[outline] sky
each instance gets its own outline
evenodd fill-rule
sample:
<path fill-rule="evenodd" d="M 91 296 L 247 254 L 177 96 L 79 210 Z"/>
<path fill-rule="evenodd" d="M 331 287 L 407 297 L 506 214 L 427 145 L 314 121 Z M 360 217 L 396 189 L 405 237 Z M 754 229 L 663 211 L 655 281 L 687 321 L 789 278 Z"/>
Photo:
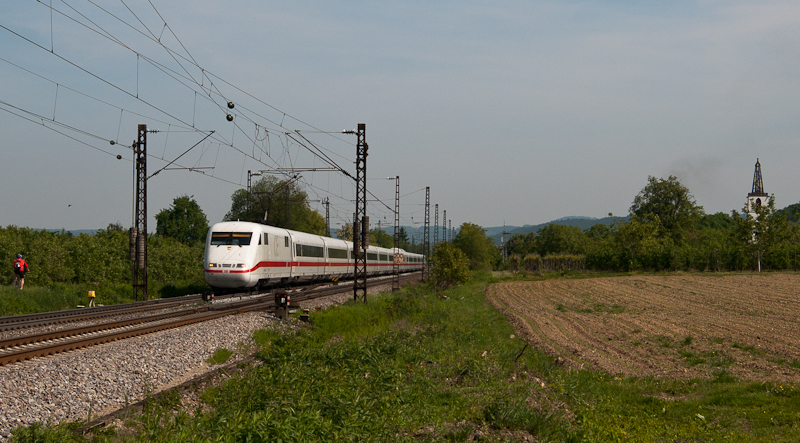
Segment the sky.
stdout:
<path fill-rule="evenodd" d="M 566 216 L 625 215 L 649 177 L 677 176 L 707 213 L 740 211 L 751 188 L 756 160 L 761 162 L 765 192 L 775 195 L 777 208 L 800 201 L 794 166 L 800 164 L 800 3 L 788 1 L 682 1 L 664 2 L 604 1 L 398 1 L 394 2 L 145 0 L 92 2 L 18 0 L 0 5 L 0 187 L 0 225 L 72 230 L 105 228 L 111 223 L 133 225 L 133 144 L 139 123 L 159 132 L 148 133 L 148 230 L 155 230 L 155 215 L 182 194 L 194 197 L 212 224 L 230 211 L 232 193 L 247 186 L 248 172 L 276 175 L 295 167 L 311 200 L 329 199 L 332 228 L 353 218 L 355 182 L 335 168 L 355 174 L 356 136 L 341 132 L 366 123 L 368 211 L 372 224 L 393 222 L 395 177 L 399 175 L 401 224 L 418 226 L 424 221 L 425 187 L 430 187 L 431 225 L 436 204 L 455 227 L 466 221 L 483 226 L 538 224 Z M 325 214 L 320 200 L 309 204 Z"/>

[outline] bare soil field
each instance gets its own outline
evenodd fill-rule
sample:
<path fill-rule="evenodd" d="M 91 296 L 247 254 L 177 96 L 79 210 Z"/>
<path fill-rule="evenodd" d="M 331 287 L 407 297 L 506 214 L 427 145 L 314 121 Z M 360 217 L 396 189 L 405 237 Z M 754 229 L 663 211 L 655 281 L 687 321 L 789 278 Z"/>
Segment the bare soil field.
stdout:
<path fill-rule="evenodd" d="M 507 282 L 491 285 L 487 290 L 487 299 L 509 318 L 517 331 L 533 346 L 565 361 L 570 367 L 599 369 L 618 376 L 663 377 L 683 379 L 714 378 L 724 371 L 740 380 L 786 382 L 800 382 L 800 276 L 789 274 L 764 274 L 760 275 L 702 275 L 631 276 L 582 279 L 562 279 L 531 282 Z"/>

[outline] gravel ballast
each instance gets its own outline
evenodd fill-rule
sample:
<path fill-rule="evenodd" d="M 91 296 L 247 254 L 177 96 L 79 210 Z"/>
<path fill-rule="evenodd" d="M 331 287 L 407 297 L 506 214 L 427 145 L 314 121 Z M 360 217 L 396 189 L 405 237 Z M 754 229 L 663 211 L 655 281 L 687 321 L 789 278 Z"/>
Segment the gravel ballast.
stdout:
<path fill-rule="evenodd" d="M 293 320 L 281 321 L 266 312 L 253 312 L 225 317 L 176 329 L 168 330 L 71 352 L 0 367 L 0 443 L 9 441 L 12 429 L 36 423 L 54 423 L 64 421 L 83 421 L 109 413 L 142 399 L 146 396 L 177 385 L 191 377 L 215 369 L 206 363 L 217 349 L 224 348 L 237 352 L 230 360 L 250 354 L 253 331 L 272 327 L 283 328 L 297 327 Z M 302 309 L 326 308 L 353 299 L 350 292 L 300 303 Z M 391 290 L 391 286 L 378 285 L 369 288 L 368 294 Z"/>

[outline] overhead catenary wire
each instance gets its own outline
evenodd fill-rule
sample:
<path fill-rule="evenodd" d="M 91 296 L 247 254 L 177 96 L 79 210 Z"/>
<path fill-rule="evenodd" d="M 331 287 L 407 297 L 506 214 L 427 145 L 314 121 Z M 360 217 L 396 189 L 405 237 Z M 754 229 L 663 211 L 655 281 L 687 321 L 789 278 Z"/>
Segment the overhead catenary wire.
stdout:
<path fill-rule="evenodd" d="M 100 33 L 95 30 L 89 27 L 86 28 L 93 30 L 92 31 L 97 33 L 105 38 L 109 38 L 110 39 L 116 43 L 121 45 L 125 48 L 132 51 L 137 54 L 137 57 L 142 57 L 150 63 L 157 67 L 163 71 L 169 69 L 161 65 L 147 57 L 144 57 L 142 53 L 141 55 L 139 52 L 134 51 L 130 48 L 122 43 L 121 40 L 118 39 L 112 36 L 109 32 L 104 30 L 104 32 Z M 120 19 L 116 16 L 110 13 L 104 9 L 100 8 L 100 9 L 124 23 L 133 29 L 135 29 L 136 28 L 132 26 L 123 20 Z M 206 88 L 201 85 L 203 84 L 198 83 L 195 79 L 190 76 L 189 79 L 197 84 L 202 87 L 206 92 L 210 94 L 211 91 L 210 88 Z M 59 13 L 69 18 L 79 24 L 85 27 L 86 27 L 86 25 L 77 21 L 73 18 L 67 15 L 60 11 L 56 10 Z M 25 38 L 25 37 L 11 30 L 6 27 L 2 27 L 4 28 L 18 36 L 30 42 L 30 40 Z M 169 114 L 161 110 L 157 107 L 151 104 L 148 104 L 151 106 L 155 109 L 166 114 L 167 115 L 169 115 Z M 95 75 L 95 77 L 111 85 L 112 86 L 114 86 L 113 83 L 106 81 L 98 76 Z M 65 58 L 58 56 L 63 59 L 67 62 L 72 64 L 78 67 L 77 64 L 65 59 Z M 199 68 L 199 64 L 198 66 L 196 62 L 192 57 L 191 63 Z M 118 89 L 130 95 L 131 95 L 131 93 L 127 93 L 124 89 L 116 87 Z M 290 117 L 297 121 L 302 121 L 300 120 L 295 118 L 290 115 Z M 216 106 L 221 106 L 213 100 L 211 101 L 218 105 Z M 282 112 L 284 118 L 287 114 L 284 112 Z M 136 30 L 138 32 L 143 35 L 146 35 L 140 31 Z M 269 106 L 274 109 L 278 109 L 273 107 L 271 107 L 273 106 L 267 104 Z M 209 83 L 213 83 L 210 78 L 209 79 Z M 161 46 L 166 48 L 167 49 L 165 45 L 161 44 Z M 172 54 L 175 52 L 170 50 L 170 53 Z M 170 32 L 174 35 L 172 31 L 170 27 Z M 180 121 L 183 122 L 181 123 L 187 124 L 187 122 Z M 176 35 L 175 37 L 179 42 L 179 40 Z M 180 56 L 185 60 L 186 60 L 185 57 Z M 225 80 L 220 78 L 221 82 Z M 265 104 L 267 102 L 259 101 Z M 88 73 L 93 75 L 93 74 L 85 70 Z M 191 57 L 191 55 L 189 55 L 187 50 L 187 54 Z M 170 71 L 174 73 L 174 71 L 170 70 Z M 228 84 L 230 83 L 226 82 L 224 83 Z M 98 25 L 98 28 L 103 29 L 99 27 Z M 252 97 L 252 95 L 248 94 L 249 95 Z M 171 117 L 175 118 L 174 117 L 170 115 Z M 186 50 L 185 48 L 184 46 L 184 50 Z M 31 42 L 34 44 L 36 43 Z M 96 3 L 95 6 L 97 6 Z M 184 86 L 186 86 L 185 83 Z M 232 143 L 229 144 L 232 145 Z M 160 17 L 160 12 L 159 15 Z M 181 44 L 183 47 L 182 43 Z M 281 124 L 283 123 L 282 121 Z M 250 156 L 253 157 L 255 156 Z"/>
<path fill-rule="evenodd" d="M 97 102 L 114 108 L 126 113 L 151 120 L 155 122 L 167 125 L 168 124 L 172 125 L 172 123 L 145 115 L 114 104 L 107 101 L 65 85 L 21 66 L 4 58 L 0 57 L 0 61 L 8 64 L 46 81 L 51 83 L 59 88 L 65 89 Z M 186 132 L 207 132 L 209 131 L 189 126 L 177 126 L 180 127 Z M 118 137 L 115 142 L 119 143 Z"/>
<path fill-rule="evenodd" d="M 212 91 L 212 87 L 218 90 L 213 84 L 213 80 L 208 76 L 212 76 L 227 85 L 232 87 L 238 91 L 243 93 L 270 108 L 282 114 L 282 121 L 279 123 L 267 119 L 268 121 L 281 127 L 283 127 L 285 117 L 287 116 L 296 121 L 314 129 L 319 133 L 329 134 L 328 135 L 336 134 L 339 132 L 323 131 L 300 119 L 277 108 L 228 82 L 224 79 L 209 71 L 199 66 L 199 65 L 172 30 L 152 3 L 151 5 L 162 20 L 164 24 L 170 31 L 170 32 L 181 45 L 183 49 L 190 58 L 188 59 L 165 45 L 148 29 L 151 35 L 149 36 L 109 11 L 90 1 L 90 3 L 97 7 L 102 11 L 118 20 L 141 35 L 151 40 L 156 42 L 162 47 L 169 52 L 171 57 L 178 63 L 174 56 L 176 56 L 190 63 L 202 71 L 204 77 L 207 77 L 211 86 L 206 87 L 189 74 L 189 78 L 183 77 L 193 82 L 210 95 Z M 166 73 L 168 71 L 176 75 L 181 75 L 176 72 L 164 66 L 123 44 L 121 40 L 113 36 L 107 31 L 99 32 L 83 23 L 50 6 L 52 12 L 54 10 L 77 23 L 116 43 L 142 57 L 147 61 Z M 337 137 L 333 137 L 339 140 L 344 142 L 343 138 Z M 221 105 L 212 100 L 216 104 L 221 107 Z M 220 97 L 224 96 L 220 92 Z M 99 25 L 98 28 L 103 29 Z M 266 118 L 262 116 L 260 118 Z M 97 25 L 90 21 L 96 26 Z"/>
<path fill-rule="evenodd" d="M 229 142 L 225 136 L 218 131 L 211 135 L 208 143 L 201 151 L 203 156 L 215 145 L 211 140 L 217 142 L 217 156 L 214 163 L 216 164 L 220 157 L 220 150 L 223 146 L 231 148 L 243 156 L 243 165 L 249 159 L 264 165 L 280 166 L 280 162 L 271 156 L 272 150 L 268 148 L 265 150 L 258 132 L 254 134 L 243 129 L 241 125 L 247 121 L 252 122 L 256 128 L 263 128 L 267 144 L 272 144 L 268 132 L 276 132 L 269 126 L 274 126 L 286 129 L 287 120 L 295 122 L 313 130 L 304 129 L 300 130 L 293 128 L 289 131 L 279 131 L 284 133 L 292 131 L 294 141 L 299 149 L 296 151 L 292 149 L 291 143 L 283 143 L 283 138 L 279 137 L 284 146 L 283 160 L 291 165 L 299 164 L 300 154 L 299 148 L 305 148 L 312 154 L 314 163 L 317 158 L 326 163 L 334 165 L 344 173 L 348 173 L 346 169 L 341 167 L 332 157 L 337 156 L 352 161 L 309 139 L 308 134 L 315 133 L 322 134 L 338 141 L 350 144 L 340 136 L 338 131 L 323 131 L 295 116 L 279 109 L 247 92 L 199 65 L 152 3 L 149 2 L 162 21 L 161 35 L 155 33 L 152 27 L 148 27 L 139 16 L 127 4 L 123 2 L 126 7 L 147 32 L 143 32 L 121 19 L 117 19 L 138 33 L 159 44 L 167 52 L 174 62 L 180 65 L 184 75 L 135 50 L 124 43 L 123 39 L 113 34 L 110 29 L 96 21 L 90 19 L 71 5 L 63 3 L 82 19 L 86 24 L 50 6 L 50 14 L 56 13 L 67 17 L 74 22 L 91 30 L 103 38 L 108 39 L 135 54 L 147 63 L 166 73 L 171 73 L 170 78 L 179 84 L 192 90 L 196 102 L 196 95 L 201 91 L 203 96 L 217 107 L 224 109 L 224 103 L 220 103 L 215 97 L 225 98 L 218 86 L 230 87 L 235 91 L 241 93 L 274 111 L 280 112 L 280 119 L 271 119 L 243 105 L 237 105 L 237 119 L 233 122 L 234 130 L 233 135 L 237 131 L 241 132 L 253 145 L 250 153 L 240 147 L 244 143 L 240 141 L 235 143 L 232 136 Z M 114 107 L 120 111 L 120 122 L 117 133 L 118 138 L 124 114 L 136 115 L 156 121 L 166 125 L 171 125 L 191 131 L 204 131 L 195 127 L 195 114 L 189 123 L 162 109 L 155 103 L 149 103 L 137 95 L 135 99 L 157 112 L 174 121 L 158 119 L 136 112 L 123 106 L 119 106 L 96 98 L 71 88 L 75 92 L 96 100 L 107 105 Z M 77 68 L 88 75 L 112 87 L 129 96 L 134 96 L 129 92 L 88 69 L 80 66 L 80 62 L 70 60 L 62 54 L 57 54 L 50 52 L 59 59 Z M 162 39 L 166 29 L 182 47 L 183 53 L 171 49 Z M 231 180 L 226 180 L 216 176 L 214 170 L 209 174 L 205 172 L 194 170 L 212 178 L 236 185 L 241 186 L 242 182 L 241 177 L 238 182 Z M 187 63 L 201 71 L 201 76 L 194 75 L 183 63 Z M 388 210 L 393 209 L 369 190 L 370 195 Z M 44 50 L 41 46 L 11 30 L 5 26 L 0 26 L 5 29 Z M 78 131 L 80 134 L 81 129 L 64 125 L 65 129 Z M 97 137 L 89 131 L 83 131 L 101 140 L 108 141 L 106 137 Z M 313 174 L 309 180 L 304 180 L 309 186 L 313 186 Z M 57 88 L 66 87 L 60 83 L 53 81 Z M 87 143 L 80 142 L 98 150 L 109 153 Z M 89 0 L 92 5 L 104 11 L 99 5 Z M 329 186 L 325 192 L 333 196 Z M 169 141 L 165 139 L 165 153 Z M 339 194 L 344 194 L 345 189 L 341 188 Z M 254 152 L 259 149 L 259 156 Z M 269 122 L 265 126 L 262 121 Z M 111 12 L 105 12 L 113 17 Z M 33 123 L 35 119 L 28 118 Z M 162 155 L 162 161 L 167 155 Z M 176 131 L 173 127 L 170 132 Z M 28 70 L 32 74 L 39 75 Z"/>

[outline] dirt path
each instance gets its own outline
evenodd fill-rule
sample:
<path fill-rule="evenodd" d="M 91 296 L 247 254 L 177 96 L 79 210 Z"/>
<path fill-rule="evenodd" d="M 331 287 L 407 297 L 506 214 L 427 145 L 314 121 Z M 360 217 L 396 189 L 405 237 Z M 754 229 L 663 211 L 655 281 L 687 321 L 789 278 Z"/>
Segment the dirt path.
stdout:
<path fill-rule="evenodd" d="M 601 369 L 615 375 L 638 376 L 660 376 L 684 379 L 714 377 L 724 370 L 742 380 L 788 382 L 800 382 L 800 276 L 788 274 L 764 274 L 760 275 L 706 276 L 669 275 L 665 276 L 634 276 L 571 280 L 551 280 L 535 282 L 506 282 L 493 285 L 487 289 L 487 299 L 510 319 L 519 333 L 527 338 L 531 345 L 567 360 L 572 367 Z"/>

